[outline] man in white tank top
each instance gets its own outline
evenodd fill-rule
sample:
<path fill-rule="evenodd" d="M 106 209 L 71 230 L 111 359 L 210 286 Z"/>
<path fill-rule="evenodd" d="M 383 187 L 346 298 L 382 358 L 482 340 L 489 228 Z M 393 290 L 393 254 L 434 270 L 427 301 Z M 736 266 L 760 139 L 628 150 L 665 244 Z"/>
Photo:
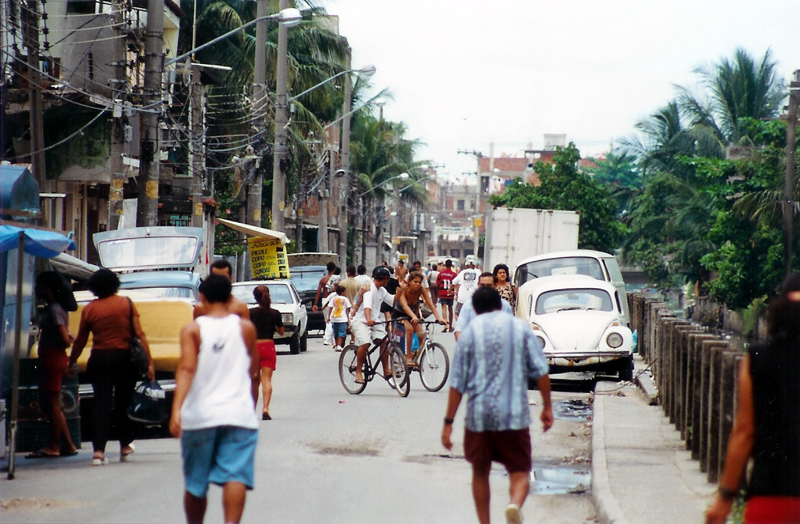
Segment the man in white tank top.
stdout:
<path fill-rule="evenodd" d="M 251 381 L 258 377 L 259 361 L 256 349 L 256 330 L 251 322 L 229 312 L 228 306 L 231 290 L 231 282 L 223 276 L 211 275 L 198 288 L 205 314 L 183 327 L 180 333 L 181 355 L 176 375 L 176 387 L 170 423 L 170 432 L 181 441 L 185 485 L 184 506 L 187 522 L 202 522 L 205 514 L 209 482 L 222 486 L 225 523 L 238 523 L 243 513 L 247 490 L 253 489 L 254 458 L 258 431 Z"/>

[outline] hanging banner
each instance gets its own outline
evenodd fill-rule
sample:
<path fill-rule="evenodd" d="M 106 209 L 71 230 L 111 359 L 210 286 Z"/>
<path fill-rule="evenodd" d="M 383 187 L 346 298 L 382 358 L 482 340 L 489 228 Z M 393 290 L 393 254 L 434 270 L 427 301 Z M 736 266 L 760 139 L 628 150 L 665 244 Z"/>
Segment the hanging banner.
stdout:
<path fill-rule="evenodd" d="M 279 238 L 259 237 L 252 237 L 248 239 L 248 247 L 250 258 L 252 277 L 255 280 L 283 278 L 288 280 L 289 276 L 289 269 L 287 255 L 285 250 Z"/>

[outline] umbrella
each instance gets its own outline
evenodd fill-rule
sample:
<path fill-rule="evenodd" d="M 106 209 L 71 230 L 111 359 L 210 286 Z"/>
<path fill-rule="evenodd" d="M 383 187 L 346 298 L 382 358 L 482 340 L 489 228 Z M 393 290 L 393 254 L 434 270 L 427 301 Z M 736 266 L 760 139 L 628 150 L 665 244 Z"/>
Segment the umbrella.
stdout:
<path fill-rule="evenodd" d="M 18 249 L 18 265 L 16 304 L 14 352 L 14 362 L 12 392 L 12 408 L 10 424 L 10 446 L 8 480 L 15 478 L 15 457 L 18 402 L 19 374 L 19 358 L 21 341 L 22 293 L 23 268 L 24 264 L 23 257 L 25 253 L 43 258 L 51 258 L 68 249 L 75 250 L 76 246 L 72 240 L 57 232 L 31 228 L 25 228 L 8 225 L 0 225 L 0 253 L 14 249 Z"/>

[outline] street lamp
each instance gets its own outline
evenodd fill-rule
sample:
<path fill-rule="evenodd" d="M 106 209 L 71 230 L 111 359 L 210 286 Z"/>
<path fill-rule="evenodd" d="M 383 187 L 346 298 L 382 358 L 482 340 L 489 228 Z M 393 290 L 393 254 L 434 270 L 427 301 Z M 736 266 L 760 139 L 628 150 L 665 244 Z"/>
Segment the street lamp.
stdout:
<path fill-rule="evenodd" d="M 302 19 L 302 15 L 298 9 L 292 8 L 286 8 L 275 14 L 258 17 L 214 39 L 181 55 L 167 61 L 165 65 L 170 65 L 180 61 L 199 51 L 217 43 L 259 22 L 274 19 L 279 21 L 281 27 L 286 28 L 297 25 Z"/>
<path fill-rule="evenodd" d="M 298 99 L 306 94 L 339 77 L 349 73 L 358 73 L 370 78 L 376 71 L 376 67 L 373 65 L 367 65 L 358 69 L 351 69 L 340 72 L 325 80 L 311 87 L 296 95 L 289 97 L 286 101 L 291 102 Z"/>

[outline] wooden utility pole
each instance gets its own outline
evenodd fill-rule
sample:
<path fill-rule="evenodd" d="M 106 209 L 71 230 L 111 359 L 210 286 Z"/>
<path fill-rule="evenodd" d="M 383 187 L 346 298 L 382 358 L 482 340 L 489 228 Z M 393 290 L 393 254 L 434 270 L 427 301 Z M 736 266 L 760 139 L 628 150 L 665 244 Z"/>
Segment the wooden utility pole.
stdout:
<path fill-rule="evenodd" d="M 191 70 L 190 93 L 190 123 L 191 127 L 190 148 L 192 179 L 191 193 L 192 199 L 192 207 L 191 226 L 196 227 L 203 227 L 204 216 L 202 200 L 205 174 L 204 163 L 204 152 L 202 147 L 203 139 L 203 86 L 200 79 L 201 74 L 200 69 L 192 60 Z"/>
<path fill-rule="evenodd" d="M 794 199 L 794 181 L 796 161 L 796 134 L 798 123 L 798 105 L 800 101 L 800 69 L 794 72 L 794 79 L 790 84 L 790 91 L 788 111 L 787 142 L 785 181 L 783 214 L 784 218 L 785 268 L 785 277 L 789 277 L 792 273 L 792 237 L 793 217 L 797 203 Z"/>
<path fill-rule="evenodd" d="M 347 263 L 348 233 L 348 220 L 350 192 L 350 140 L 352 92 L 351 74 L 347 73 L 344 78 L 344 101 L 342 129 L 340 167 L 344 172 L 340 180 L 339 190 L 340 194 L 339 199 L 341 206 L 338 217 L 339 225 L 339 241 L 338 250 L 340 266 L 345 267 Z M 352 52 L 350 46 L 346 43 L 346 59 L 345 70 L 352 70 L 351 59 Z"/>
<path fill-rule="evenodd" d="M 272 229 L 283 232 L 285 228 L 284 214 L 285 210 L 285 175 L 287 159 L 286 154 L 286 128 L 288 119 L 287 110 L 287 81 L 288 59 L 288 28 L 284 23 L 279 23 L 278 37 L 276 77 L 276 98 L 275 107 L 273 161 L 272 200 L 271 212 L 272 216 Z M 288 8 L 288 0 L 280 0 L 279 7 L 280 12 Z"/>
<path fill-rule="evenodd" d="M 141 115 L 142 128 L 141 133 L 140 156 L 139 193 L 137 216 L 137 227 L 158 226 L 158 210 L 160 163 L 160 143 L 158 117 L 161 111 L 163 59 L 164 9 L 164 0 L 148 0 L 145 52 L 144 96 L 145 106 Z"/>
<path fill-rule="evenodd" d="M 25 8 L 20 9 L 23 42 L 26 48 L 27 54 L 29 97 L 29 120 L 31 140 L 31 153 L 30 158 L 33 174 L 39 185 L 40 192 L 47 192 L 46 181 L 43 130 L 43 102 L 41 90 L 42 82 L 42 77 L 40 73 L 39 34 L 39 9 L 37 0 L 27 0 Z"/>
<path fill-rule="evenodd" d="M 114 0 L 112 8 L 112 20 L 116 37 L 113 41 L 113 65 L 115 73 L 114 78 L 109 80 L 114 105 L 111 129 L 111 155 L 110 159 L 111 179 L 109 198 L 109 230 L 119 229 L 123 210 L 125 174 L 125 168 L 123 158 L 124 148 L 126 141 L 126 126 L 125 103 L 127 99 L 127 74 L 126 61 L 127 53 L 124 24 L 125 1 L 121 0 Z M 125 226 L 131 227 L 131 223 Z"/>

